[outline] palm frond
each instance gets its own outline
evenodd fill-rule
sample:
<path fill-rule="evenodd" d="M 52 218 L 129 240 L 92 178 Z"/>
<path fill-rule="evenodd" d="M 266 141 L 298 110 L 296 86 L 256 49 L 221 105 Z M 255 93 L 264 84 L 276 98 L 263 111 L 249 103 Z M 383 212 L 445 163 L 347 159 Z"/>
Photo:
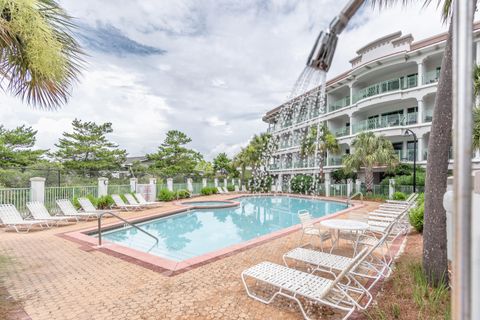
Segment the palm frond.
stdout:
<path fill-rule="evenodd" d="M 67 102 L 73 86 L 77 81 L 84 66 L 83 53 L 79 45 L 72 35 L 74 26 L 72 20 L 56 2 L 51 0 L 37 0 L 30 2 L 23 2 L 7 1 L 1 2 L 0 12 L 7 10 L 11 16 L 10 20 L 0 15 L 0 76 L 2 88 L 32 105 L 44 108 L 56 108 Z"/>

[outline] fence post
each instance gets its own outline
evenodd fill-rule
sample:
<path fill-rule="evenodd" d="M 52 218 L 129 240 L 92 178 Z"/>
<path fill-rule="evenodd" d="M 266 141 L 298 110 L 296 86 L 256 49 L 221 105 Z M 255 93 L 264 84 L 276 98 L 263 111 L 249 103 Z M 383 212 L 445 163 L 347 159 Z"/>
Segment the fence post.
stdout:
<path fill-rule="evenodd" d="M 331 183 L 330 178 L 330 173 L 327 173 L 326 171 L 325 176 L 325 196 L 328 197 L 330 196 L 330 187 Z"/>
<path fill-rule="evenodd" d="M 30 178 L 30 201 L 38 201 L 42 203 L 44 203 L 45 199 L 45 183 L 46 179 L 42 177 L 34 177 Z"/>
<path fill-rule="evenodd" d="M 193 193 L 193 191 L 192 178 L 187 178 L 187 190 L 191 193 Z"/>
<path fill-rule="evenodd" d="M 98 197 L 106 196 L 108 193 L 108 178 L 104 177 L 99 177 L 98 180 L 98 188 L 97 193 Z"/>
<path fill-rule="evenodd" d="M 223 180 L 224 184 L 225 189 L 226 188 L 228 184 L 227 178 L 224 178 L 224 182 Z"/>
<path fill-rule="evenodd" d="M 157 179 L 155 178 L 150 178 L 149 181 L 149 185 L 150 191 L 148 194 L 148 198 L 150 199 L 146 200 L 152 202 L 156 201 L 157 191 Z"/>
<path fill-rule="evenodd" d="M 202 187 L 207 187 L 207 178 L 203 178 L 202 181 Z"/>
<path fill-rule="evenodd" d="M 393 179 L 389 179 L 389 199 L 393 199 L 393 195 L 395 192 L 395 180 Z"/>
<path fill-rule="evenodd" d="M 347 197 L 350 197 L 352 194 L 353 187 L 353 183 L 352 179 L 347 179 Z"/>
<path fill-rule="evenodd" d="M 480 268 L 480 214 L 473 214 L 472 217 L 472 285 L 472 301 L 480 301 L 480 276 L 478 272 Z M 478 172 L 474 172 L 473 183 L 474 188 L 472 196 L 472 208 L 480 208 L 480 171 L 476 171 Z M 476 315 L 480 314 L 480 307 L 479 303 L 473 303 L 473 309 L 471 314 Z"/>
<path fill-rule="evenodd" d="M 171 178 L 167 178 L 167 187 L 169 191 L 173 191 L 173 179 Z"/>
<path fill-rule="evenodd" d="M 355 191 L 356 193 L 361 192 L 361 181 L 360 179 L 356 179 L 355 182 Z"/>
<path fill-rule="evenodd" d="M 217 187 L 218 187 L 218 178 L 214 178 L 214 186 Z"/>
<path fill-rule="evenodd" d="M 136 178 L 130 178 L 130 191 L 132 192 L 136 192 L 138 179 Z"/>
<path fill-rule="evenodd" d="M 449 177 L 447 181 L 447 190 L 443 197 L 443 206 L 446 211 L 447 247 L 447 254 L 448 260 L 452 261 L 453 255 L 453 241 L 454 237 L 453 216 L 453 177 Z"/>

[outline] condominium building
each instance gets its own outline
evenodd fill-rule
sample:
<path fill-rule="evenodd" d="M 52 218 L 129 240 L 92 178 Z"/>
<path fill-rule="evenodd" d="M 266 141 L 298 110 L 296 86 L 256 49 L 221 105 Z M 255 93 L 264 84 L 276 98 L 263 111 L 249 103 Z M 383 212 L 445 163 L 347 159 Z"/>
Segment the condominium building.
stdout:
<path fill-rule="evenodd" d="M 441 34 L 416 42 L 411 34 L 403 35 L 400 31 L 385 36 L 366 45 L 358 50 L 355 57 L 350 61 L 351 69 L 327 81 L 326 88 L 326 102 L 323 107 L 319 98 L 319 87 L 268 112 L 262 119 L 268 124 L 268 131 L 279 140 L 279 147 L 271 160 L 269 167 L 270 174 L 284 181 L 296 174 L 310 174 L 319 172 L 319 162 L 313 155 L 305 156 L 300 154 L 302 140 L 309 127 L 324 123 L 336 137 L 341 147 L 341 153 L 337 155 L 328 155 L 324 162 L 323 171 L 327 174 L 341 167 L 343 157 L 353 151 L 351 144 L 357 134 L 368 131 L 383 135 L 389 139 L 402 162 L 412 163 L 414 159 L 414 140 L 412 135 L 405 135 L 406 128 L 412 130 L 418 138 L 416 157 L 417 163 L 422 166 L 426 165 L 428 145 L 435 99 L 447 34 Z M 475 34 L 475 59 L 480 65 L 480 22 L 474 26 Z M 472 159 L 474 168 L 480 169 L 480 150 L 475 150 Z M 377 183 L 382 177 L 383 168 L 376 168 L 376 177 Z"/>

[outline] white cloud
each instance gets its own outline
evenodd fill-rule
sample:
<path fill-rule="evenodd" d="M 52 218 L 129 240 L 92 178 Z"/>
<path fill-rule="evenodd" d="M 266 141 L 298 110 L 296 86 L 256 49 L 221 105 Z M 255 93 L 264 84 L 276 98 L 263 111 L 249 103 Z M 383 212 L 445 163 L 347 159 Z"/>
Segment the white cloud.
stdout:
<path fill-rule="evenodd" d="M 266 126 L 261 120 L 263 114 L 283 102 L 304 65 L 307 56 L 319 31 L 324 28 L 347 1 L 329 0 L 276 1 L 260 0 L 205 0 L 148 1 L 132 0 L 102 1 L 86 0 L 82 1 L 62 0 L 61 4 L 82 23 L 94 27 L 98 24 L 110 25 L 138 43 L 167 51 L 161 55 L 125 55 L 121 57 L 93 51 L 87 48 L 89 65 L 69 104 L 56 112 L 33 110 L 12 97 L 0 96 L 1 109 L 0 122 L 10 127 L 22 124 L 33 125 L 39 132 L 39 146 L 51 148 L 58 139 L 58 134 L 69 128 L 69 123 L 75 118 L 99 122 L 112 122 L 114 129 L 111 139 L 118 143 L 133 156 L 154 151 L 163 140 L 166 130 L 177 129 L 186 132 L 193 140 L 191 146 L 209 157 L 219 152 L 237 150 L 255 133 L 265 130 Z M 348 60 L 354 57 L 356 49 L 376 38 L 397 30 L 413 34 L 417 40 L 444 31 L 435 6 L 422 11 L 421 4 L 407 8 L 397 7 L 386 10 L 380 14 L 367 6 L 340 37 L 338 47 L 329 78 L 349 68 Z"/>

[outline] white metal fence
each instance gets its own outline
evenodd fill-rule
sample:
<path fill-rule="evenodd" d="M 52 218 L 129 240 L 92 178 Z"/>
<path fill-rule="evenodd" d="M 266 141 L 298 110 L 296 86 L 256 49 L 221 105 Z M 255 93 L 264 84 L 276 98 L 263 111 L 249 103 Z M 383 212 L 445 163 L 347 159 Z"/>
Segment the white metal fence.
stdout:
<path fill-rule="evenodd" d="M 8 189 L 0 189 L 0 204 L 12 204 L 16 206 L 20 212 L 27 212 L 26 204 L 30 199 L 30 188 L 10 188 Z"/>
<path fill-rule="evenodd" d="M 56 204 L 56 200 L 61 199 L 65 199 L 72 200 L 76 198 L 83 197 L 90 195 L 96 197 L 98 193 L 98 186 L 73 186 L 71 187 L 49 187 L 45 188 L 45 204 L 48 209 L 54 212 L 58 212 L 58 208 Z"/>

